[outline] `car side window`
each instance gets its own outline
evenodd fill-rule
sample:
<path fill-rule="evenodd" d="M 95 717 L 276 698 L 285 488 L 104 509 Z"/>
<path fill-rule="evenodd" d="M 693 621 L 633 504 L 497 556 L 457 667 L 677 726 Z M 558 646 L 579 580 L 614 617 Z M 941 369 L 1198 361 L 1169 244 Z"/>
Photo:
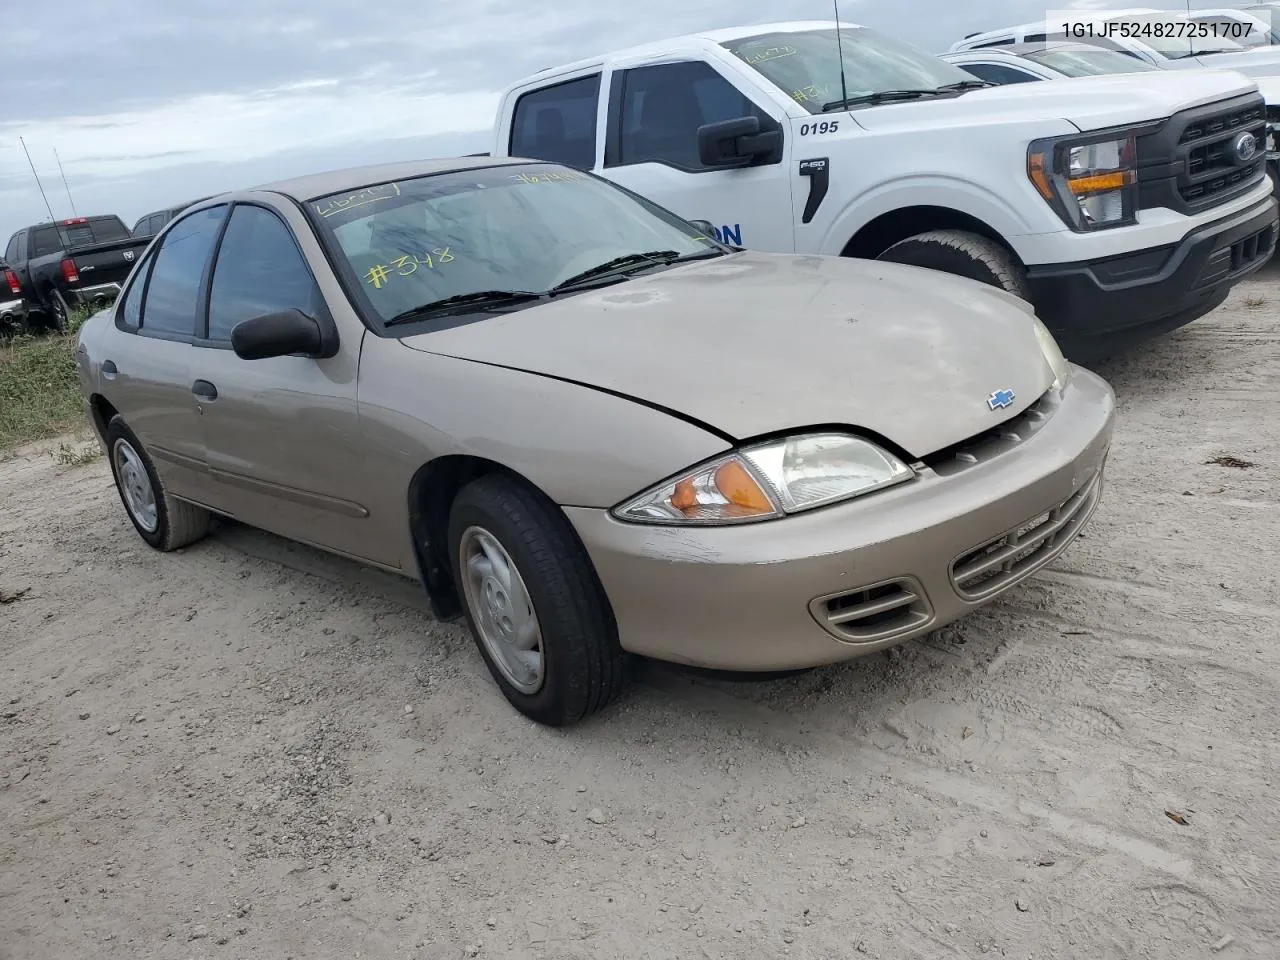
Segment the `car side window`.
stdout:
<path fill-rule="evenodd" d="M 699 60 L 627 69 L 617 80 L 621 83 L 620 126 L 617 155 L 606 157 L 606 166 L 620 166 L 648 162 L 663 163 L 691 173 L 714 169 L 703 164 L 698 153 L 697 130 L 702 125 L 750 116 L 760 118 L 762 131 L 779 129 L 779 124 L 707 63 Z"/>
<path fill-rule="evenodd" d="M 21 233 L 12 236 L 6 249 L 5 258 L 8 262 L 12 263 L 20 259 L 18 251 L 18 244 Z"/>
<path fill-rule="evenodd" d="M 291 231 L 278 216 L 262 207 L 239 204 L 234 208 L 219 250 L 209 299 L 208 340 L 229 342 L 232 329 L 242 321 L 266 314 L 296 309 L 314 317 L 323 306 L 322 295 Z"/>
<path fill-rule="evenodd" d="M 555 162 L 588 171 L 595 165 L 597 133 L 597 116 L 600 75 L 595 74 L 529 92 L 519 97 L 514 107 L 509 148 L 512 156 Z"/>
<path fill-rule="evenodd" d="M 121 303 L 120 322 L 135 330 L 140 326 L 142 299 L 144 295 L 147 277 L 155 256 L 149 256 L 135 268 L 131 284 L 125 292 Z"/>
<path fill-rule="evenodd" d="M 141 328 L 147 332 L 194 336 L 197 310 L 205 274 L 226 210 L 225 204 L 196 212 L 183 219 L 166 236 L 156 254 L 142 307 Z"/>
<path fill-rule="evenodd" d="M 1004 65 L 976 63 L 961 65 L 964 70 L 983 80 L 996 84 L 1002 85 L 1034 81 L 1040 79 L 1024 71 Z"/>

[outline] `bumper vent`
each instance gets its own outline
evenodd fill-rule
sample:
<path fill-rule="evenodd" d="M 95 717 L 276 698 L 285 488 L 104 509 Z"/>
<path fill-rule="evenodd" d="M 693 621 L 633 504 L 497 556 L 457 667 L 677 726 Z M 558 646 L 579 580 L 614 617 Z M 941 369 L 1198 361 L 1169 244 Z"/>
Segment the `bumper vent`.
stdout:
<path fill-rule="evenodd" d="M 952 585 L 962 598 L 972 601 L 985 599 L 1010 587 L 1060 554 L 1087 522 L 1099 500 L 1102 476 L 1100 471 L 1091 480 L 1060 504 L 1001 537 L 992 540 L 959 557 L 952 563 L 950 573 Z"/>
<path fill-rule="evenodd" d="M 879 641 L 923 627 L 933 618 L 933 612 L 922 587 L 913 578 L 899 578 L 850 591 L 818 598 L 810 602 L 810 610 L 815 619 L 832 635 L 843 642 L 862 643 Z"/>

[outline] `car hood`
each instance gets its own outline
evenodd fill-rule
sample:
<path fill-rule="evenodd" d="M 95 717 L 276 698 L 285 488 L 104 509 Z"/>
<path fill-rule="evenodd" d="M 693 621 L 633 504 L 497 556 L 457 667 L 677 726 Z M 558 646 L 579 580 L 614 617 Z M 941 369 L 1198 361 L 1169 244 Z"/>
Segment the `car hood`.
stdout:
<path fill-rule="evenodd" d="M 1052 383 L 1053 375 L 1034 332 L 1029 304 L 994 288 L 932 270 L 864 260 L 741 252 L 720 259 L 684 265 L 550 303 L 402 339 L 412 349 L 545 375 L 609 391 L 692 418 L 736 440 L 813 426 L 853 426 L 879 434 L 918 458 L 987 430 L 1033 403 Z M 1003 389 L 1013 391 L 1014 402 L 993 412 L 987 398 Z M 511 403 L 537 402 L 535 396 L 512 395 Z"/>
<path fill-rule="evenodd" d="M 1256 50 L 1201 55 L 1184 61 L 1173 61 L 1178 64 L 1186 63 L 1189 67 L 1193 61 L 1203 67 L 1215 70 L 1236 71 L 1252 77 L 1280 75 L 1280 47 L 1268 45 Z"/>
<path fill-rule="evenodd" d="M 900 126 L 916 128 L 933 124 L 948 127 L 1016 120 L 1041 121 L 1051 116 L 1067 120 L 1083 131 L 1162 119 L 1178 111 L 1253 92 L 1256 85 L 1244 76 L 1225 70 L 1187 72 L 1175 70 L 1074 78 L 1067 84 L 1037 82 L 1010 84 L 975 90 L 955 98 L 905 102 L 855 110 L 853 114 L 859 126 L 872 131 L 887 131 Z"/>

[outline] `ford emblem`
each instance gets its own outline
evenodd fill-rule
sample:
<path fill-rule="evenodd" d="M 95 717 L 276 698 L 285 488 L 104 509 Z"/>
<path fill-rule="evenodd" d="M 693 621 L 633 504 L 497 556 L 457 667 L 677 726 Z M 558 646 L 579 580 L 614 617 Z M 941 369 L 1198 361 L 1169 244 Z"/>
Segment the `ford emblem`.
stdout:
<path fill-rule="evenodd" d="M 1237 137 L 1233 144 L 1233 149 L 1236 160 L 1241 164 L 1249 163 L 1257 153 L 1257 139 L 1252 133 L 1244 132 Z"/>

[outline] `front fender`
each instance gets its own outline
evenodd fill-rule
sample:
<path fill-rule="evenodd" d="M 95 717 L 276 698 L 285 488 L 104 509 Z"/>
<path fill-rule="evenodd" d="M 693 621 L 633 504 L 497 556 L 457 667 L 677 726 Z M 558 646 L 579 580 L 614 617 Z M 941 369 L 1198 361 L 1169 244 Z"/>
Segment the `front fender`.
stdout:
<path fill-rule="evenodd" d="M 975 181 L 958 177 L 932 174 L 897 179 L 873 185 L 850 198 L 834 218 L 822 238 L 820 254 L 839 255 L 856 234 L 879 217 L 909 208 L 935 207 L 960 213 L 980 221 L 1001 237 L 1017 252 L 1019 238 L 1062 228 L 1060 222 L 1055 228 L 1052 211 L 1027 182 L 1025 193 L 1017 188 L 998 193 Z"/>

